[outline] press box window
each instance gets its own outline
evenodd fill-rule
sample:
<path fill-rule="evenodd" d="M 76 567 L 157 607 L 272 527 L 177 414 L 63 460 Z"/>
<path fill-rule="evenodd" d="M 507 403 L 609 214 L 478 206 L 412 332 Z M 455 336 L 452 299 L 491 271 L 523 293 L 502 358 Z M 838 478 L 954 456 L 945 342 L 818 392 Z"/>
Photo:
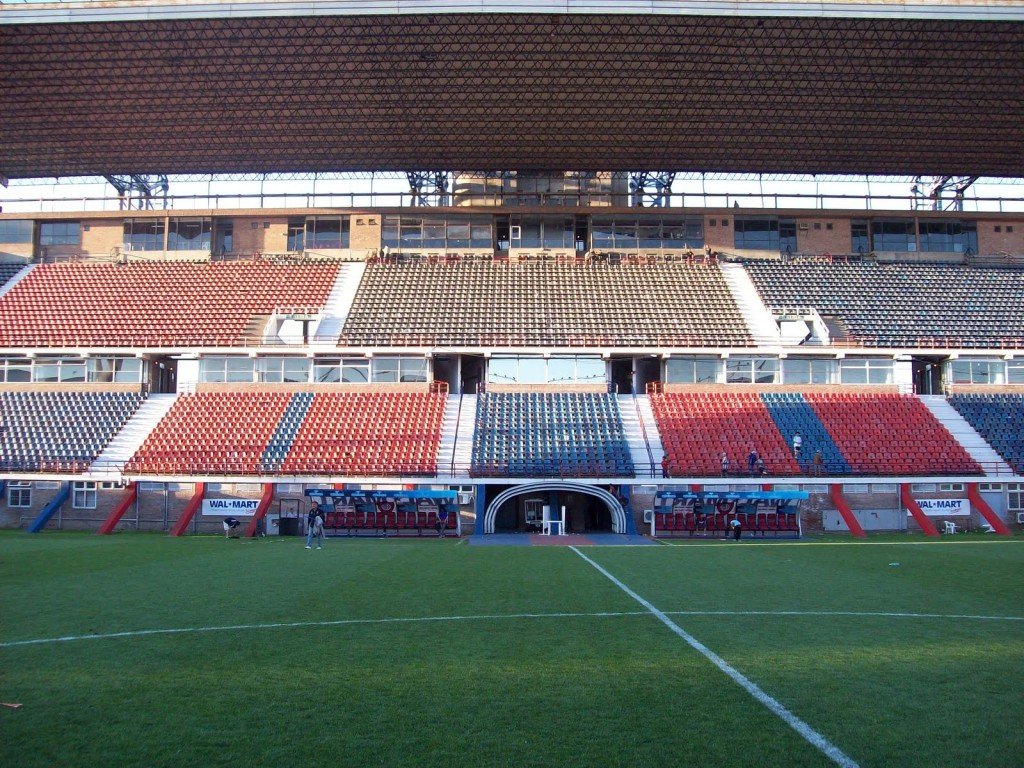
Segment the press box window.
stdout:
<path fill-rule="evenodd" d="M 257 359 L 257 373 L 258 381 L 262 383 L 306 383 L 309 379 L 310 360 L 303 357 L 270 357 Z"/>
<path fill-rule="evenodd" d="M 81 241 L 81 224 L 77 222 L 45 222 L 40 225 L 40 237 L 39 242 L 40 246 L 73 245 L 79 245 Z"/>
<path fill-rule="evenodd" d="M 33 224 L 32 220 L 0 220 L 0 243 L 11 244 L 26 244 L 32 242 Z"/>
<path fill-rule="evenodd" d="M 201 359 L 200 381 L 208 383 L 243 383 L 252 382 L 254 378 L 254 359 L 247 357 L 209 357 Z"/>
<path fill-rule="evenodd" d="M 425 358 L 401 357 L 382 357 L 373 359 L 373 382 L 402 382 L 406 383 L 427 382 L 428 362 Z"/>
<path fill-rule="evenodd" d="M 666 383 L 714 383 L 718 382 L 721 369 L 721 359 L 716 357 L 672 357 L 666 363 Z"/>

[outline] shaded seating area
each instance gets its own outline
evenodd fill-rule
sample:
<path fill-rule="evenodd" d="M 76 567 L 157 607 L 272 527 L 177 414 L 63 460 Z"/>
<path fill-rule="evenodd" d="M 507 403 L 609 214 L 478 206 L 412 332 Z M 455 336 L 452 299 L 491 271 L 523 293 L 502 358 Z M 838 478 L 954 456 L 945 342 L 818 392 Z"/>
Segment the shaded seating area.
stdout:
<path fill-rule="evenodd" d="M 0 288 L 1 288 L 22 269 L 26 266 L 24 263 L 18 262 L 0 262 Z"/>
<path fill-rule="evenodd" d="M 437 474 L 437 462 L 446 397 L 443 393 L 413 392 L 320 392 L 313 396 L 281 466 L 281 472 L 288 474 L 341 474 L 353 476 L 429 476 Z"/>
<path fill-rule="evenodd" d="M 562 345 L 578 347 L 609 345 L 751 346 L 753 342 L 718 265 L 681 262 L 646 263 L 533 259 L 519 262 L 481 258 L 452 258 L 441 261 L 419 257 L 368 264 L 341 333 L 341 345 L 460 345 L 529 346 Z"/>
<path fill-rule="evenodd" d="M 119 264 L 86 262 L 39 265 L 0 299 L 0 346 L 131 345 L 235 345 L 260 329 L 260 321 L 280 307 L 323 307 L 338 274 L 337 263 L 276 264 L 260 261 L 224 262 L 184 262 L 162 261 Z"/>
<path fill-rule="evenodd" d="M 125 425 L 142 403 L 143 397 L 138 393 L 114 392 L 41 392 L 0 392 L 0 470 L 21 472 L 83 472 Z"/>
<path fill-rule="evenodd" d="M 777 476 L 799 475 L 801 470 L 765 404 L 757 392 L 735 392 L 709 391 L 694 392 L 651 393 L 650 400 L 665 453 L 663 466 L 666 476 L 717 476 L 722 474 L 721 457 L 724 451 L 729 461 L 729 475 L 751 475 L 747 457 L 753 448 L 764 463 L 765 474 Z"/>
<path fill-rule="evenodd" d="M 706 491 L 659 491 L 655 496 L 654 506 L 649 515 L 650 535 L 656 538 L 683 537 L 726 538 L 733 534 L 732 520 L 739 520 L 742 537 L 800 538 L 802 531 L 799 509 L 800 502 L 810 497 L 806 491 L 760 491 L 751 490 L 726 492 Z"/>
<path fill-rule="evenodd" d="M 843 392 L 829 393 L 815 392 L 802 395 L 815 411 L 849 465 L 853 474 L 878 475 L 959 475 L 982 474 L 982 469 L 918 398 L 910 395 L 881 393 L 860 395 Z"/>
<path fill-rule="evenodd" d="M 261 461 L 280 420 L 294 395 L 286 392 L 251 392 L 207 392 L 182 395 L 146 438 L 139 450 L 126 464 L 125 472 L 147 474 L 256 474 L 262 471 Z"/>
<path fill-rule="evenodd" d="M 1024 394 L 955 394 L 949 397 L 949 402 L 964 418 L 1018 474 L 1024 473 Z"/>
<path fill-rule="evenodd" d="M 762 260 L 744 264 L 763 301 L 769 306 L 813 306 L 822 316 L 838 318 L 849 333 L 850 340 L 865 346 L 940 347 L 1024 347 L 1024 314 L 1019 310 L 1024 283 L 1024 270 L 1017 268 L 997 268 L 936 263 L 816 262 L 785 262 Z"/>
<path fill-rule="evenodd" d="M 611 395 L 596 393 L 486 393 L 478 396 L 471 469 L 470 474 L 477 477 L 612 477 L 633 476 L 634 469 L 617 402 Z"/>

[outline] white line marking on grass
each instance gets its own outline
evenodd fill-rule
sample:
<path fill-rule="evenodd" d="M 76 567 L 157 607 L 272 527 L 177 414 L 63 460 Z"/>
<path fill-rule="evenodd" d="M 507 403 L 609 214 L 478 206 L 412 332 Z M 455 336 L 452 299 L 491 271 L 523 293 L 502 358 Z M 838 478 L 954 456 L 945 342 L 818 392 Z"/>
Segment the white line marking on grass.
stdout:
<path fill-rule="evenodd" d="M 812 546 L 852 546 L 856 547 L 875 546 L 948 546 L 971 545 L 1003 545 L 1024 543 L 1024 538 L 1017 538 L 1011 539 L 1003 538 L 1000 539 L 956 541 L 944 540 L 895 542 L 891 541 L 854 541 L 834 542 L 812 541 L 782 541 L 746 539 L 741 542 L 743 548 L 764 546 L 771 547 L 797 546 L 801 547 Z M 666 545 L 674 547 L 720 547 L 729 543 L 729 548 L 733 550 L 735 542 L 724 538 L 704 541 L 697 539 L 686 539 L 676 542 L 658 539 Z"/>
<path fill-rule="evenodd" d="M 165 628 L 82 635 L 0 642 L 0 648 L 5 648 L 79 641 L 193 633 L 200 633 L 288 628 L 327 627 L 333 626 L 470 621 L 505 619 L 562 618 L 592 618 L 638 616 L 648 615 L 643 611 L 628 612 L 608 612 L 528 613 L 496 615 L 462 615 L 423 617 L 404 617 L 373 619 L 350 619 L 319 621 L 287 622 L 197 627 Z"/>
<path fill-rule="evenodd" d="M 794 730 L 807 741 L 835 763 L 846 768 L 858 768 L 858 764 L 824 736 L 818 732 L 702 643 L 683 629 L 665 614 L 602 567 L 573 546 L 571 549 L 580 557 L 591 565 L 637 602 L 642 605 L 672 631 L 721 670 Z"/>
<path fill-rule="evenodd" d="M 665 611 L 665 615 L 712 616 L 769 616 L 820 617 L 824 616 L 847 617 L 917 618 L 998 621 L 1024 621 L 1024 617 L 962 614 L 950 614 L 895 612 L 818 611 L 721 611 L 706 610 L 704 611 Z"/>

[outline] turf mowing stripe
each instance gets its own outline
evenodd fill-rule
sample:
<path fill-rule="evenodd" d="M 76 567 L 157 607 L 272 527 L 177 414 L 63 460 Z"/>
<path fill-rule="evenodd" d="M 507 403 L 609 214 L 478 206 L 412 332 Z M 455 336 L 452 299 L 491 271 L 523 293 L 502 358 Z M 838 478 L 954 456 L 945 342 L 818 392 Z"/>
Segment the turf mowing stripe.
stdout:
<path fill-rule="evenodd" d="M 647 615 L 644 611 L 628 612 L 560 613 L 530 613 L 495 615 L 463 615 L 424 617 L 404 617 L 376 619 L 349 619 L 337 620 L 234 625 L 200 627 L 164 628 L 97 634 L 69 636 L 0 642 L 0 648 L 60 643 L 88 640 L 111 639 L 160 635 L 288 628 L 324 627 L 335 626 L 432 622 L 496 620 L 501 619 L 562 618 L 591 618 L 637 616 Z"/>
<path fill-rule="evenodd" d="M 723 659 L 673 621 L 667 615 L 627 586 L 603 567 L 585 555 L 574 546 L 570 548 L 580 557 L 605 576 L 628 595 L 643 606 L 689 645 L 709 660 L 744 689 L 753 697 L 786 723 L 807 741 L 835 763 L 846 768 L 859 768 L 857 763 L 831 742 Z"/>

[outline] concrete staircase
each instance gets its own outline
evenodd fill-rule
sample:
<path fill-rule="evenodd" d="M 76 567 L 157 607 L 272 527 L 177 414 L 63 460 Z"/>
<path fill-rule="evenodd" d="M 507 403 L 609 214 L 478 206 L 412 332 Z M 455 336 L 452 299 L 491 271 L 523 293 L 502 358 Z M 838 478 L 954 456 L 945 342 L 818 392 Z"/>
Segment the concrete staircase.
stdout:
<path fill-rule="evenodd" d="M 635 400 L 646 431 L 647 440 L 653 459 L 656 472 L 660 471 L 665 452 L 660 437 L 650 400 L 647 395 L 638 395 Z"/>
<path fill-rule="evenodd" d="M 0 286 L 0 298 L 12 289 L 14 286 L 22 280 L 31 272 L 33 265 L 30 264 L 26 266 L 12 276 L 10 280 Z"/>
<path fill-rule="evenodd" d="M 352 305 L 356 293 L 366 268 L 365 261 L 344 262 L 340 267 L 338 276 L 325 305 L 323 316 L 313 335 L 312 342 L 332 344 L 336 342 Z"/>
<path fill-rule="evenodd" d="M 763 302 L 742 264 L 727 262 L 719 262 L 726 283 L 754 340 L 760 345 L 777 346 L 781 344 L 781 336 L 774 318 Z"/>
<path fill-rule="evenodd" d="M 124 463 L 135 454 L 145 439 L 177 400 L 178 394 L 155 394 L 148 397 L 125 426 L 112 440 L 92 464 L 87 475 L 90 479 L 108 481 L 120 477 Z"/>
<path fill-rule="evenodd" d="M 652 462 L 654 467 L 660 466 L 661 457 L 649 443 L 652 432 L 657 436 L 657 431 L 653 427 L 653 413 L 649 423 L 638 403 L 640 398 L 633 395 L 617 395 L 616 399 L 622 419 L 623 426 L 635 472 L 638 477 L 649 477 Z M 663 452 L 659 439 L 657 444 L 659 451 Z M 650 405 L 648 400 L 646 409 L 650 412 Z"/>
<path fill-rule="evenodd" d="M 457 480 L 469 480 L 469 468 L 472 456 L 472 445 L 476 411 L 476 395 L 449 395 L 445 409 L 438 460 L 438 475 L 448 477 L 454 464 L 455 470 L 451 477 Z"/>
<path fill-rule="evenodd" d="M 1013 474 L 1013 470 L 965 419 L 940 395 L 920 395 L 920 399 L 939 421 L 983 468 L 987 474 Z"/>

